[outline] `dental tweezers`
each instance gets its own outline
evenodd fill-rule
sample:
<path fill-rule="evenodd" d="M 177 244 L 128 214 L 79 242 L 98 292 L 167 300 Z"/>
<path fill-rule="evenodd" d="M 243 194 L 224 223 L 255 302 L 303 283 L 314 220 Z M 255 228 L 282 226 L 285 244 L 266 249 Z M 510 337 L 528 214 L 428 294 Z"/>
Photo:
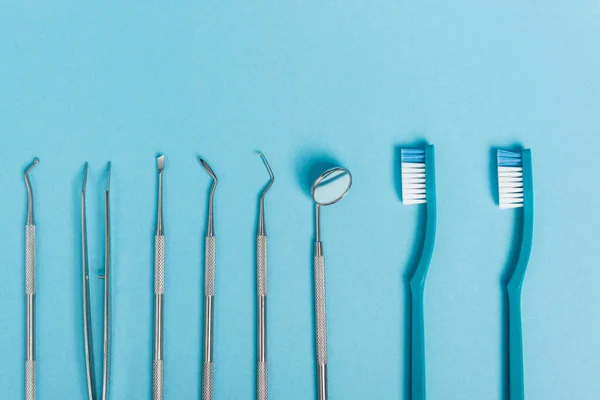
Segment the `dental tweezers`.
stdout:
<path fill-rule="evenodd" d="M 165 239 L 163 221 L 163 173 L 165 162 L 164 156 L 160 155 L 157 159 L 158 179 L 158 195 L 157 218 L 155 239 L 154 272 L 155 310 L 154 333 L 154 352 L 153 363 L 152 400 L 163 400 L 164 396 L 164 375 L 163 352 L 163 309 L 165 282 L 164 272 L 165 264 Z"/>
<path fill-rule="evenodd" d="M 24 176 L 27 192 L 27 217 L 25 229 L 25 282 L 26 304 L 26 349 L 25 372 L 25 400 L 36 400 L 36 372 L 35 349 L 35 304 L 36 282 L 36 227 L 34 217 L 34 213 L 33 194 L 28 175 L 34 167 L 40 161 L 36 156 L 25 172 Z"/>
<path fill-rule="evenodd" d="M 269 173 L 270 179 L 263 191 L 260 198 L 259 207 L 259 215 L 257 241 L 257 301 L 258 307 L 257 314 L 258 340 L 257 389 L 257 400 L 268 400 L 268 379 L 267 356 L 267 287 L 268 278 L 267 267 L 268 262 L 267 249 L 268 245 L 265 221 L 264 202 L 267 193 L 274 182 L 274 176 L 272 171 L 264 154 L 259 153 Z"/>
<path fill-rule="evenodd" d="M 87 237 L 86 192 L 88 169 L 88 162 L 84 168 L 84 178 L 81 193 L 81 218 L 83 285 L 83 302 L 84 332 L 88 396 L 90 400 L 94 400 L 98 398 L 95 379 L 95 370 L 93 344 L 89 279 L 89 270 Z M 105 192 L 105 260 L 104 273 L 98 277 L 104 280 L 104 303 L 103 326 L 103 359 L 101 400 L 106 400 L 108 396 L 109 385 L 110 381 L 111 351 L 111 305 L 110 272 L 111 263 L 110 248 L 110 186 L 111 164 L 109 161 L 107 169 L 107 180 Z"/>
<path fill-rule="evenodd" d="M 214 313 L 215 278 L 216 260 L 216 245 L 214 231 L 214 226 L 213 203 L 215 190 L 218 183 L 217 178 L 210 166 L 200 157 L 198 159 L 200 163 L 213 180 L 209 196 L 207 227 L 205 241 L 205 261 L 204 294 L 204 338 L 202 384 L 202 400 L 213 400 L 213 347 Z"/>

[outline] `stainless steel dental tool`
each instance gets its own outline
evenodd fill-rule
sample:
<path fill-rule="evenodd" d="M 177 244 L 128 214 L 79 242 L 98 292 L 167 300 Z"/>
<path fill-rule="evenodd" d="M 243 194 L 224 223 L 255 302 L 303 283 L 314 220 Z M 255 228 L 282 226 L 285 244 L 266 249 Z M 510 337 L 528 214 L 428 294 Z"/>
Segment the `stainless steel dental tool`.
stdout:
<path fill-rule="evenodd" d="M 36 282 L 36 227 L 34 217 L 34 213 L 33 194 L 28 175 L 34 167 L 40 160 L 36 157 L 25 171 L 24 176 L 27 192 L 27 217 L 25 229 L 25 283 L 26 305 L 26 349 L 25 372 L 25 400 L 36 400 L 36 372 L 35 349 L 35 304 Z"/>
<path fill-rule="evenodd" d="M 215 190 L 218 183 L 217 178 L 210 166 L 200 157 L 198 159 L 201 165 L 211 177 L 213 181 L 209 195 L 207 228 L 205 242 L 204 301 L 204 340 L 203 355 L 202 390 L 202 400 L 212 400 L 213 396 L 213 345 L 214 311 L 215 279 L 216 255 L 216 247 L 214 231 L 214 226 L 213 203 Z"/>
<path fill-rule="evenodd" d="M 153 376 L 152 383 L 152 400 L 163 400 L 164 396 L 164 375 L 163 352 L 163 309 L 165 282 L 164 272 L 165 264 L 165 239 L 163 221 L 163 173 L 165 162 L 164 154 L 157 158 L 158 180 L 158 195 L 157 218 L 154 248 L 155 249 L 154 260 L 154 275 L 155 309 L 154 334 Z"/>
<path fill-rule="evenodd" d="M 269 173 L 270 179 L 263 191 L 260 198 L 257 243 L 257 300 L 258 308 L 257 312 L 258 342 L 257 387 L 257 400 L 268 400 L 268 379 L 267 356 L 267 284 L 268 280 L 267 267 L 268 262 L 267 251 L 267 236 L 265 223 L 264 202 L 267 193 L 274 182 L 274 176 L 272 171 L 264 154 L 259 153 Z"/>
<path fill-rule="evenodd" d="M 88 162 L 84 168 L 84 178 L 81 193 L 81 233 L 82 245 L 83 309 L 86 368 L 88 395 L 90 400 L 98 400 L 98 394 L 96 389 L 94 355 L 92 335 L 92 323 L 89 278 L 89 270 L 87 236 L 86 199 L 86 192 L 88 169 Z M 105 263 L 103 275 L 98 277 L 104 281 L 103 343 L 102 388 L 100 398 L 104 400 L 108 399 L 108 393 L 110 380 L 111 350 L 111 301 L 110 278 L 111 261 L 110 248 L 111 239 L 110 234 L 110 186 L 111 164 L 109 161 L 107 168 L 107 173 L 105 195 Z"/>
<path fill-rule="evenodd" d="M 337 167 L 326 171 L 317 178 L 312 187 L 311 192 L 315 205 L 315 234 L 314 257 L 314 279 L 315 301 L 316 354 L 318 385 L 318 400 L 327 400 L 328 395 L 327 378 L 326 298 L 323 247 L 320 237 L 320 207 L 334 204 L 344 197 L 352 185 L 352 176 L 347 168 Z"/>

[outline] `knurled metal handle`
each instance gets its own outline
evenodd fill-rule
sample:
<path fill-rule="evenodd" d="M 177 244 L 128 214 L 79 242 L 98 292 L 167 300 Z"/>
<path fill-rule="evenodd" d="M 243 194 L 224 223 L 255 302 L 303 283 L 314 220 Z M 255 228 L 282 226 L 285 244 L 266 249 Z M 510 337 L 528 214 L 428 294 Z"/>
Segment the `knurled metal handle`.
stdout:
<path fill-rule="evenodd" d="M 207 236 L 205 240 L 205 296 L 215 296 L 215 280 L 216 258 L 216 238 L 213 236 Z"/>
<path fill-rule="evenodd" d="M 35 294 L 36 290 L 36 225 L 26 225 L 25 235 L 26 271 L 26 285 L 25 289 L 27 294 Z"/>
<path fill-rule="evenodd" d="M 202 393 L 202 400 L 213 400 L 213 362 L 204 362 L 203 365 Z"/>
<path fill-rule="evenodd" d="M 267 277 L 267 247 L 268 243 L 267 236 L 259 235 L 257 238 L 257 290 L 258 296 L 266 296 L 268 287 L 267 284 L 268 280 Z"/>
<path fill-rule="evenodd" d="M 25 400 L 36 400 L 36 363 L 33 359 L 25 362 Z"/>
<path fill-rule="evenodd" d="M 257 400 L 268 400 L 268 377 L 267 362 L 258 362 L 257 377 Z"/>
<path fill-rule="evenodd" d="M 152 393 L 152 400 L 164 400 L 164 365 L 163 360 L 153 360 L 153 370 Z"/>
<path fill-rule="evenodd" d="M 165 286 L 165 235 L 155 235 L 155 269 L 154 273 L 155 294 L 164 294 Z"/>
<path fill-rule="evenodd" d="M 317 360 L 319 364 L 327 364 L 327 339 L 326 316 L 325 272 L 324 267 L 324 256 L 314 256 L 314 274 L 315 296 L 316 335 L 317 355 Z"/>

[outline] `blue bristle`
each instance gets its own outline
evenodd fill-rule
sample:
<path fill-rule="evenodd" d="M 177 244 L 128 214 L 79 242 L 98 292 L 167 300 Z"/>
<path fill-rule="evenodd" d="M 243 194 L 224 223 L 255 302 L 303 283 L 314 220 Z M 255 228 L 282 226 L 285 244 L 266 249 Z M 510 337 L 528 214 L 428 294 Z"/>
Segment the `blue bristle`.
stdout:
<path fill-rule="evenodd" d="M 425 149 L 401 149 L 401 163 L 425 163 Z"/>
<path fill-rule="evenodd" d="M 521 152 L 516 152 L 504 150 L 498 150 L 497 155 L 498 167 L 522 167 L 522 156 Z"/>

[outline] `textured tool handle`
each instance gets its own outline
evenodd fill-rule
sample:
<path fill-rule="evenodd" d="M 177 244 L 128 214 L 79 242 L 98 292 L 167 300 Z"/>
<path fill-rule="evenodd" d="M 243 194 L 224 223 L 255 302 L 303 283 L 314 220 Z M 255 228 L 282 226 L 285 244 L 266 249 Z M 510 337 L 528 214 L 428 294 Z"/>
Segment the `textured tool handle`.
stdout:
<path fill-rule="evenodd" d="M 36 400 L 36 361 L 30 360 L 25 362 L 25 400 Z"/>
<path fill-rule="evenodd" d="M 26 225 L 25 237 L 26 243 L 25 242 L 26 248 L 25 250 L 26 254 L 26 294 L 35 294 L 36 290 L 36 225 Z"/>
<path fill-rule="evenodd" d="M 266 315 L 266 302 L 258 304 L 262 304 L 265 308 L 259 312 L 259 342 L 259 359 L 257 367 L 257 400 L 267 400 L 268 396 L 268 379 L 266 355 Z M 257 240 L 257 293 L 260 298 L 267 296 L 267 270 L 267 251 L 268 241 L 266 235 L 258 235 Z M 265 336 L 261 336 L 261 332 Z"/>
<path fill-rule="evenodd" d="M 152 383 L 153 387 L 152 394 L 152 400 L 164 400 L 164 365 L 163 360 L 153 360 L 153 379 Z"/>
<path fill-rule="evenodd" d="M 213 400 L 213 362 L 204 362 L 203 365 L 202 393 L 202 400 Z"/>
<path fill-rule="evenodd" d="M 259 235 L 257 238 L 257 290 L 258 296 L 267 296 L 267 246 L 268 242 L 267 237 L 263 235 Z"/>
<path fill-rule="evenodd" d="M 317 355 L 317 362 L 320 364 L 327 364 L 327 340 L 326 317 L 326 302 L 324 260 L 324 256 L 314 256 L 314 274 L 315 296 L 316 335 Z"/>
<path fill-rule="evenodd" d="M 33 296 L 36 291 L 36 226 L 32 224 L 26 225 L 25 236 L 25 253 L 26 257 L 25 268 L 25 291 L 27 296 L 28 305 L 27 310 L 27 321 L 26 344 L 28 351 L 28 356 L 25 362 L 25 400 L 36 400 L 36 363 L 33 358 L 34 340 L 33 330 L 34 326 L 30 324 L 30 317 L 33 324 L 34 315 L 29 315 L 30 306 L 28 302 L 33 302 Z M 31 304 L 31 310 L 33 310 L 33 304 Z"/>
<path fill-rule="evenodd" d="M 215 279 L 216 257 L 216 238 L 213 236 L 207 236 L 205 240 L 205 296 L 215 296 Z"/>
<path fill-rule="evenodd" d="M 155 269 L 154 271 L 155 275 L 154 279 L 155 289 L 155 294 L 164 294 L 165 286 L 165 271 L 164 273 L 165 265 L 165 235 L 155 235 Z"/>
<path fill-rule="evenodd" d="M 258 362 L 257 377 L 257 400 L 268 400 L 268 378 L 267 361 L 263 362 Z"/>

